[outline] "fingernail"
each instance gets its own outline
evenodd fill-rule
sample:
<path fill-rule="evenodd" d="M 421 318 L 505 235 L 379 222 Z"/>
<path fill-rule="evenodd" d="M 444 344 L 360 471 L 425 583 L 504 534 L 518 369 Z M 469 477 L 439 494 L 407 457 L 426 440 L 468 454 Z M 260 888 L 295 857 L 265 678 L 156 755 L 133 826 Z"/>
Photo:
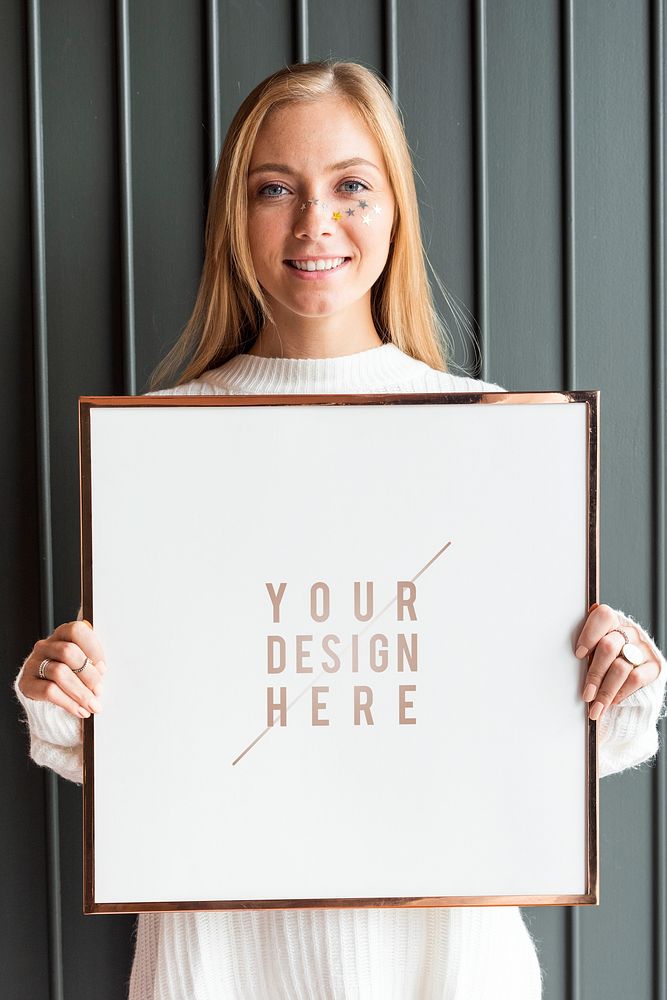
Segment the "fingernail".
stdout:
<path fill-rule="evenodd" d="M 593 720 L 597 720 L 601 715 L 605 706 L 599 701 L 594 703 L 589 716 Z"/>
<path fill-rule="evenodd" d="M 106 673 L 107 668 L 105 663 L 102 659 L 96 663 L 95 664 L 96 669 L 102 674 Z"/>
<path fill-rule="evenodd" d="M 575 655 L 577 658 L 581 658 L 585 657 L 588 653 L 588 649 L 583 645 L 579 645 L 575 651 Z"/>
<path fill-rule="evenodd" d="M 101 711 L 102 706 L 98 699 L 94 697 L 89 699 L 88 705 L 91 711 L 97 712 Z"/>
<path fill-rule="evenodd" d="M 98 696 L 103 692 L 104 688 L 103 684 L 104 683 L 100 682 L 92 689 L 94 694 L 94 695 Z"/>
<path fill-rule="evenodd" d="M 592 683 L 588 684 L 583 693 L 583 700 L 587 702 L 592 701 L 597 691 L 597 686 Z"/>
<path fill-rule="evenodd" d="M 87 620 L 86 619 L 82 619 L 83 624 L 87 625 L 91 630 L 93 627 L 91 623 Z"/>
<path fill-rule="evenodd" d="M 90 717 L 90 712 L 83 708 L 78 708 L 78 712 L 81 718 L 86 718 Z"/>

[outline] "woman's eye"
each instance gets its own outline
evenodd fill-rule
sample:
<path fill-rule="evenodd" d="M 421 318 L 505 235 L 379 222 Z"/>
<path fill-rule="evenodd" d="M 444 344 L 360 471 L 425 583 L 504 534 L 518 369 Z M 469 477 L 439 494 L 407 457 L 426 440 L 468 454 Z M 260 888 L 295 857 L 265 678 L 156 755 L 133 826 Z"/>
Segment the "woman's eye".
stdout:
<path fill-rule="evenodd" d="M 342 182 L 341 187 L 344 189 L 345 193 L 357 193 L 361 190 L 368 190 L 367 185 L 360 181 L 356 180 L 349 180 Z M 346 187 L 350 185 L 353 187 Z"/>
<path fill-rule="evenodd" d="M 281 183 L 274 183 L 265 186 L 259 191 L 260 196 L 271 198 L 278 198 L 282 192 L 287 189 Z"/>

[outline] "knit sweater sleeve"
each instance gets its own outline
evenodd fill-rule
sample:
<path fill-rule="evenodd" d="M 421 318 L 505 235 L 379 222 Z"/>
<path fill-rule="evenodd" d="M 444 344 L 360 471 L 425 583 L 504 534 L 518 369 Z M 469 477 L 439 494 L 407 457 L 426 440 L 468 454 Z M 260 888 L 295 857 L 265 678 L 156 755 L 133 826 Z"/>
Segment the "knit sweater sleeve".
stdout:
<path fill-rule="evenodd" d="M 665 703 L 665 687 L 667 679 L 667 662 L 652 638 L 641 625 L 628 615 L 620 612 L 622 624 L 633 626 L 638 629 L 643 640 L 650 646 L 661 669 L 657 678 L 605 712 L 598 723 L 598 757 L 600 777 L 636 767 L 656 756 L 660 745 L 659 721 L 666 716 Z"/>
<path fill-rule="evenodd" d="M 79 783 L 83 781 L 83 757 L 82 720 L 77 719 L 64 709 L 49 702 L 33 700 L 25 697 L 18 687 L 19 673 L 14 682 L 14 691 L 25 713 L 25 719 L 29 732 L 31 758 L 38 765 L 49 768 L 64 778 Z"/>

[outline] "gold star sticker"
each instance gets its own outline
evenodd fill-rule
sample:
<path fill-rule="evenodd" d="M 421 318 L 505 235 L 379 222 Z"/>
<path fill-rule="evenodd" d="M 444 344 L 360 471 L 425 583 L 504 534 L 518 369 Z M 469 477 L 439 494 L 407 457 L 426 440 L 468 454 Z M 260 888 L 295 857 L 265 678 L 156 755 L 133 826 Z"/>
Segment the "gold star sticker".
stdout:
<path fill-rule="evenodd" d="M 332 214 L 332 220 L 336 221 L 340 221 L 342 217 L 342 215 L 340 211 L 334 211 Z"/>
<path fill-rule="evenodd" d="M 369 225 L 371 221 L 371 216 L 366 213 L 362 215 L 362 223 L 368 225 Z"/>

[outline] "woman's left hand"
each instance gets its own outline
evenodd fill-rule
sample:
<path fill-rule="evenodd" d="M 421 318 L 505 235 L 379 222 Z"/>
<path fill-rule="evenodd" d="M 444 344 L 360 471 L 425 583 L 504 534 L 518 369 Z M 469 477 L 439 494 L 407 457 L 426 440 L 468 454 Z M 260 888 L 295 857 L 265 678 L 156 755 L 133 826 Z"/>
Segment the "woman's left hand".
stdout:
<path fill-rule="evenodd" d="M 584 701 L 592 703 L 588 718 L 599 720 L 608 706 L 617 704 L 639 689 L 651 683 L 659 676 L 661 667 L 650 645 L 644 641 L 642 634 L 635 626 L 625 623 L 620 613 L 606 605 L 593 605 L 576 644 L 575 654 L 580 660 L 592 653 L 582 692 Z M 641 665 L 635 667 L 621 655 L 625 642 L 624 633 L 641 654 Z"/>

